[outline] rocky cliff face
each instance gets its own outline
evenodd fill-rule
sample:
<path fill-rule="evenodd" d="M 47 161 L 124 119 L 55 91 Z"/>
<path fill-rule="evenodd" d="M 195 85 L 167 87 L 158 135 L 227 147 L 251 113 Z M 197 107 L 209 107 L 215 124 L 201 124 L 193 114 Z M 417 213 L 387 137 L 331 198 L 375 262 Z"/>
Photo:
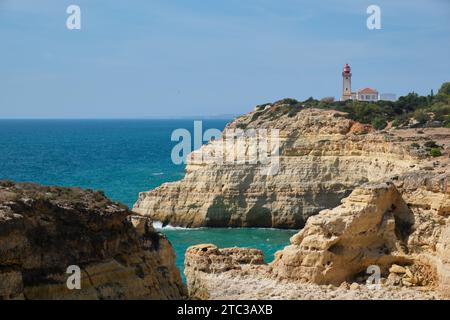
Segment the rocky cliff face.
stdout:
<path fill-rule="evenodd" d="M 369 127 L 348 119 L 341 112 L 315 109 L 304 109 L 292 116 L 283 112 L 283 104 L 279 103 L 241 117 L 227 126 L 221 139 L 211 142 L 192 154 L 187 164 L 185 177 L 181 181 L 164 184 L 154 190 L 140 194 L 133 210 L 167 224 L 192 227 L 206 226 L 217 227 L 263 227 L 294 228 L 303 227 L 307 218 L 325 209 L 335 207 L 356 187 L 366 182 L 377 181 L 381 178 L 398 174 L 412 170 L 421 164 L 424 155 L 409 146 L 413 143 L 422 143 L 428 139 L 441 140 L 450 139 L 450 132 L 436 133 L 432 130 L 421 136 L 414 131 L 396 130 L 389 132 L 375 132 Z M 256 139 L 250 134 L 234 147 L 228 148 L 225 139 L 230 131 L 239 129 L 246 130 L 277 129 L 280 133 L 270 145 L 279 145 L 279 168 L 275 175 L 262 174 L 268 166 L 260 161 L 251 162 L 255 154 Z M 225 161 L 221 163 L 214 161 L 216 154 L 231 155 L 229 159 L 236 159 L 238 154 L 246 156 L 247 162 Z"/>
<path fill-rule="evenodd" d="M 410 266 L 416 273 L 401 281 L 406 285 L 428 285 L 435 286 L 445 295 L 449 295 L 449 258 L 448 245 L 450 238 L 448 231 L 450 212 L 450 173 L 447 159 L 443 159 L 445 167 L 440 169 L 414 172 L 392 177 L 391 182 L 374 185 L 365 185 L 355 189 L 349 197 L 343 200 L 343 204 L 331 210 L 324 210 L 318 215 L 310 218 L 304 229 L 291 238 L 291 245 L 278 252 L 272 266 L 273 276 L 321 284 L 339 284 L 345 281 L 353 281 L 358 274 L 365 272 L 370 265 L 376 265 L 380 267 L 383 274 L 388 275 L 393 264 Z M 396 280 L 394 274 L 390 280 Z"/>
<path fill-rule="evenodd" d="M 154 231 L 148 218 L 134 215 L 125 207 L 110 201 L 101 193 L 97 192 L 55 187 L 44 187 L 32 184 L 16 184 L 9 182 L 0 182 L 0 299 L 179 299 L 185 297 L 185 290 L 180 277 L 179 271 L 175 266 L 175 255 L 169 242 L 161 235 Z M 79 266 L 81 273 L 81 289 L 68 290 L 67 280 L 74 273 L 66 273 L 69 266 Z"/>
<path fill-rule="evenodd" d="M 409 262 L 405 250 L 405 239 L 413 223 L 413 215 L 401 197 L 399 193 L 392 184 L 377 184 L 356 188 L 348 198 L 344 199 L 342 205 L 330 210 L 324 210 L 320 214 L 309 219 L 306 226 L 296 235 L 291 238 L 291 245 L 278 253 L 273 264 L 274 274 L 279 277 L 292 279 L 320 284 L 330 284 L 339 285 L 345 281 L 351 281 L 356 274 L 363 272 L 371 265 L 379 265 L 385 273 L 393 263 L 404 264 Z"/>
<path fill-rule="evenodd" d="M 186 273 L 189 291 L 198 298 L 211 297 L 247 297 L 252 294 L 247 288 L 254 286 L 253 291 L 262 298 L 270 298 L 274 295 L 281 298 L 303 299 L 308 297 L 316 299 L 341 298 L 409 298 L 413 299 L 448 298 L 450 294 L 449 226 L 450 222 L 450 173 L 447 159 L 440 159 L 445 166 L 434 169 L 422 170 L 395 176 L 383 183 L 367 183 L 357 188 L 335 208 L 321 211 L 318 215 L 309 218 L 304 228 L 296 235 L 291 238 L 291 244 L 276 254 L 274 262 L 269 265 L 248 263 L 251 259 L 239 263 L 223 259 L 227 252 L 210 245 L 190 248 L 186 254 Z M 376 290 L 368 290 L 364 283 L 369 276 L 367 271 L 370 266 L 378 266 L 381 273 L 380 288 Z M 220 261 L 229 261 L 226 268 L 216 268 Z M 309 290 L 315 290 L 317 295 L 310 296 Z M 353 282 L 349 293 L 347 284 Z"/>
<path fill-rule="evenodd" d="M 346 118 L 345 114 L 330 110 L 306 109 L 290 114 L 281 103 L 257 110 L 237 119 L 226 127 L 222 139 L 211 142 L 192 154 L 183 180 L 166 184 L 152 191 L 141 193 L 134 209 L 164 223 L 186 226 L 243 226 L 304 228 L 291 239 L 291 244 L 276 254 L 274 262 L 268 265 L 261 263 L 260 253 L 244 249 L 220 249 L 211 244 L 191 247 L 186 254 L 185 269 L 190 295 L 195 298 L 291 298 L 295 299 L 310 298 L 427 298 L 445 297 L 449 295 L 449 238 L 448 229 L 450 216 L 449 155 L 450 128 L 410 129 L 378 131 Z M 262 174 L 268 166 L 262 162 L 246 163 L 214 161 L 216 154 L 229 154 L 234 161 L 240 153 L 254 160 L 255 136 L 246 136 L 231 149 L 227 144 L 228 133 L 237 129 L 245 130 L 278 129 L 279 133 L 270 147 L 279 146 L 279 167 L 275 174 Z M 380 270 L 382 289 L 367 292 L 368 268 Z M 431 158 L 430 149 L 438 145 L 442 147 L 442 156 Z M 311 290 L 321 294 L 311 296 Z M 359 294 L 347 294 L 355 290 Z M 236 256 L 248 257 L 240 260 Z"/>

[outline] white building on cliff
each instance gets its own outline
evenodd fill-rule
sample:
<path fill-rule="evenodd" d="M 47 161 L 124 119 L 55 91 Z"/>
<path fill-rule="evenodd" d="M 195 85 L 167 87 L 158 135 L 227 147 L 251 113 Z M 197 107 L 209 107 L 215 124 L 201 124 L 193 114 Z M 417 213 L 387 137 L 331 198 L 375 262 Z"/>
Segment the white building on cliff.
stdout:
<path fill-rule="evenodd" d="M 362 101 L 367 102 L 375 102 L 381 100 L 379 92 L 375 89 L 366 87 L 355 92 L 352 92 L 351 84 L 352 76 L 351 69 L 349 65 L 345 64 L 342 74 L 343 79 L 342 94 L 341 101 L 352 100 Z M 395 100 L 395 95 L 390 94 L 389 100 Z"/>

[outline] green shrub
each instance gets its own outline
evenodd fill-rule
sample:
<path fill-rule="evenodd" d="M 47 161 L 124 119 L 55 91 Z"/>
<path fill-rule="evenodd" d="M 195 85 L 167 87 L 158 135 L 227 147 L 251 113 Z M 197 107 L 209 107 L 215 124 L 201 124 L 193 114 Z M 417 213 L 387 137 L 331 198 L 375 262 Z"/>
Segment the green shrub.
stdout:
<path fill-rule="evenodd" d="M 428 114 L 423 110 L 416 110 L 413 115 L 414 119 L 420 124 L 425 124 L 429 119 L 430 121 Z"/>
<path fill-rule="evenodd" d="M 322 102 L 326 104 L 330 104 L 335 102 L 335 98 L 330 96 L 331 97 L 325 97 L 320 100 L 320 102 Z"/>
<path fill-rule="evenodd" d="M 300 110 L 300 108 L 291 108 L 293 109 L 289 110 L 288 115 L 288 117 L 294 117 Z"/>
<path fill-rule="evenodd" d="M 441 149 L 439 148 L 432 148 L 430 151 L 430 155 L 433 157 L 438 157 L 442 155 Z"/>
<path fill-rule="evenodd" d="M 290 105 L 294 105 L 298 103 L 298 101 L 294 99 L 290 98 L 287 98 L 280 100 L 274 103 L 275 104 L 283 105 L 285 104 Z"/>
<path fill-rule="evenodd" d="M 250 122 L 252 122 L 258 119 L 258 117 L 262 114 L 264 113 L 262 111 L 258 111 L 253 114 L 251 119 Z"/>
<path fill-rule="evenodd" d="M 380 130 L 384 129 L 387 125 L 387 122 L 382 118 L 378 117 L 374 119 L 373 119 L 371 124 L 376 130 Z"/>

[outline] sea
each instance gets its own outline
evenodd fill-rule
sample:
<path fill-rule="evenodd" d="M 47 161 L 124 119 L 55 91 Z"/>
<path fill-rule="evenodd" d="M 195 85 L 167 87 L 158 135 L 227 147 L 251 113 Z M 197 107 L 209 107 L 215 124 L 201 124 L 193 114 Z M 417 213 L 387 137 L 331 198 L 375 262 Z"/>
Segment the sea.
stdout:
<path fill-rule="evenodd" d="M 186 129 L 191 135 L 191 146 L 194 146 L 194 119 L 171 120 L 155 120 L 151 119 L 127 120 L 14 120 L 0 120 L 0 181 L 5 179 L 20 182 L 31 182 L 47 185 L 73 186 L 104 191 L 107 196 L 132 208 L 140 192 L 153 189 L 165 182 L 180 180 L 184 176 L 185 164 L 174 164 L 171 158 L 172 149 L 180 141 L 171 141 L 172 133 L 177 129 Z M 289 244 L 289 238 L 297 231 L 289 230 L 246 228 L 204 228 L 190 229 L 167 226 L 163 228 L 156 221 L 155 226 L 168 237 L 175 250 L 177 265 L 183 273 L 184 253 L 189 246 L 202 243 L 211 243 L 221 247 L 241 247 L 256 248 L 264 251 L 266 263 L 272 261 L 274 253 Z M 222 130 L 231 119 L 208 119 L 201 122 L 203 131 L 212 128 Z"/>

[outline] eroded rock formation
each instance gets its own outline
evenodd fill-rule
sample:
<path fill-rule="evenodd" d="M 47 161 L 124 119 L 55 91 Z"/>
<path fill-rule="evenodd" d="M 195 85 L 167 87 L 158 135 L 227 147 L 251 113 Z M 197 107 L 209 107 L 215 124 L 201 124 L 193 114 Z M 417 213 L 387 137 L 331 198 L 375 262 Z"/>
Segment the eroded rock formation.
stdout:
<path fill-rule="evenodd" d="M 371 265 L 379 265 L 385 273 L 393 263 L 405 264 L 409 262 L 405 248 L 405 240 L 413 223 L 413 215 L 403 200 L 393 184 L 384 183 L 356 188 L 349 197 L 343 200 L 343 204 L 331 210 L 325 210 L 309 219 L 306 226 L 296 235 L 291 238 L 291 245 L 276 254 L 276 258 L 272 265 L 275 276 L 320 284 L 331 284 L 338 285 L 345 281 L 351 281 L 356 274 L 363 272 Z"/>
<path fill-rule="evenodd" d="M 40 186 L 32 184 L 16 184 L 9 182 L 0 182 L 0 299 L 182 299 L 185 295 L 185 289 L 178 270 L 175 266 L 175 255 L 170 243 L 160 234 L 154 231 L 149 219 L 132 213 L 125 207 L 110 201 L 101 193 L 87 190 Z M 66 284 L 69 276 L 66 272 L 68 267 L 75 265 L 81 268 L 81 289 L 69 290 Z"/>
<path fill-rule="evenodd" d="M 220 163 L 214 160 L 218 154 L 232 154 L 231 159 L 238 154 L 245 154 L 247 160 L 254 159 L 255 138 L 248 136 L 233 149 L 228 148 L 223 138 L 209 143 L 191 155 L 187 164 L 185 177 L 181 181 L 164 184 L 154 190 L 140 194 L 133 210 L 167 224 L 194 227 L 204 226 L 221 227 L 262 227 L 295 228 L 303 227 L 307 218 L 325 209 L 333 208 L 355 188 L 366 182 L 378 181 L 382 178 L 413 170 L 420 165 L 424 155 L 409 146 L 413 143 L 421 143 L 428 139 L 441 140 L 450 139 L 450 129 L 442 134 L 429 129 L 428 134 L 420 135 L 410 130 L 394 130 L 390 132 L 374 132 L 370 127 L 347 119 L 343 113 L 331 110 L 305 109 L 292 116 L 278 113 L 283 109 L 283 104 L 275 104 L 261 111 L 254 111 L 237 119 L 227 126 L 222 137 L 226 137 L 229 130 L 242 129 L 279 129 L 279 136 L 274 143 L 280 146 L 279 169 L 275 175 L 261 174 L 268 166 L 259 162 L 240 164 L 228 161 Z"/>
<path fill-rule="evenodd" d="M 271 264 L 249 263 L 250 259 L 238 263 L 228 258 L 227 268 L 216 268 L 218 261 L 222 261 L 228 249 L 219 249 L 212 245 L 191 247 L 186 254 L 186 273 L 189 291 L 197 298 L 247 298 L 251 296 L 252 286 L 256 298 L 266 299 L 275 297 L 292 299 L 363 298 L 409 298 L 413 299 L 446 298 L 450 297 L 450 235 L 449 231 L 450 221 L 450 192 L 448 159 L 440 159 L 446 164 L 444 169 L 431 169 L 395 176 L 383 183 L 368 183 L 357 188 L 335 208 L 321 211 L 318 215 L 309 218 L 304 228 L 291 238 L 291 244 L 275 254 L 275 260 Z M 368 266 L 378 266 L 382 274 L 381 289 L 369 291 L 364 283 L 368 277 L 367 270 Z M 315 290 L 322 293 L 311 296 L 307 290 Z M 352 294 L 348 291 L 358 291 L 359 295 Z M 234 248 L 235 254 L 240 249 Z M 242 249 L 245 254 L 248 249 Z"/>
<path fill-rule="evenodd" d="M 253 266 L 264 266 L 264 259 L 262 251 L 254 249 L 228 248 L 220 249 L 216 246 L 211 244 L 205 244 L 190 247 L 186 252 L 185 259 L 185 273 L 187 277 L 187 285 L 189 289 L 189 295 L 191 299 L 210 299 L 211 290 L 209 286 L 215 287 L 217 282 L 208 280 L 209 275 L 221 274 L 225 272 L 242 271 L 242 266 L 250 265 Z M 216 279 L 220 283 L 220 277 Z"/>
<path fill-rule="evenodd" d="M 414 288 L 421 287 L 436 293 L 439 288 L 441 296 L 448 295 L 448 228 L 450 215 L 449 154 L 450 128 L 406 129 L 389 129 L 378 131 L 349 119 L 343 113 L 331 110 L 301 109 L 285 113 L 285 106 L 281 102 L 254 111 L 237 119 L 225 128 L 222 138 L 209 143 L 190 155 L 184 180 L 165 184 L 152 191 L 141 193 L 134 210 L 166 224 L 189 226 L 243 226 L 304 228 L 291 239 L 291 244 L 277 254 L 274 262 L 270 264 L 238 263 L 226 254 L 227 250 L 209 246 L 192 247 L 186 254 L 186 272 L 189 290 L 196 298 L 236 297 L 241 294 L 248 299 L 250 287 L 256 283 L 265 282 L 270 290 L 255 285 L 263 297 L 284 296 L 278 292 L 287 283 L 321 286 L 341 286 L 353 289 L 362 287 L 368 266 L 379 266 L 385 286 L 398 286 L 412 290 L 411 297 L 416 297 Z M 255 136 L 246 136 L 231 149 L 224 140 L 235 129 L 247 130 L 276 129 L 280 132 L 273 145 L 279 145 L 279 170 L 273 175 L 261 174 L 268 166 L 263 163 L 216 162 L 217 154 L 231 154 L 231 160 L 244 153 L 250 159 L 255 159 Z M 442 155 L 433 159 L 427 146 L 441 147 Z"/>

